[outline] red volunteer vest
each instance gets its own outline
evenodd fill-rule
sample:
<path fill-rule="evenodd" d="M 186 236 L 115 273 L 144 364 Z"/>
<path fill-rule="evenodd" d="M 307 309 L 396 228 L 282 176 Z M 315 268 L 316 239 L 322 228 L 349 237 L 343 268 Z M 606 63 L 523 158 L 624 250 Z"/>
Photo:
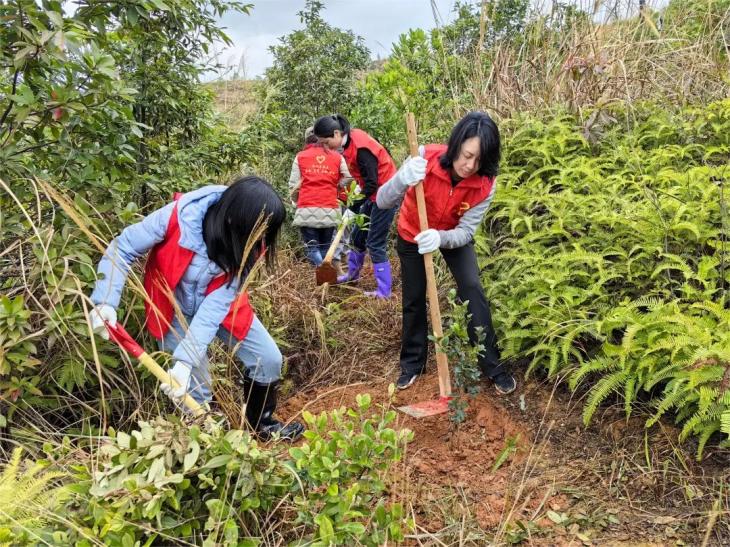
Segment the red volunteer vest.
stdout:
<path fill-rule="evenodd" d="M 494 184 L 494 179 L 476 174 L 459 182 L 456 186 L 452 186 L 449 172 L 441 167 L 439 159 L 447 150 L 447 145 L 425 145 L 425 158 L 428 162 L 426 174 L 423 185 L 429 227 L 438 230 L 449 230 L 455 228 L 464 213 L 488 197 Z M 400 210 L 398 224 L 398 233 L 404 240 L 414 243 L 414 237 L 421 231 L 420 227 L 414 187 L 407 190 Z"/>
<path fill-rule="evenodd" d="M 174 315 L 174 291 L 192 260 L 194 252 L 179 245 L 180 231 L 177 209 L 177 202 L 181 194 L 175 194 L 175 203 L 164 240 L 153 247 L 149 254 L 145 267 L 144 286 L 149 298 L 145 301 L 146 321 L 147 330 L 157 339 L 162 339 L 169 329 Z M 222 324 L 237 340 L 244 340 L 253 321 L 254 314 L 246 292 L 242 292 L 233 303 Z M 227 282 L 227 275 L 220 275 L 212 280 L 206 290 L 206 296 Z"/>
<path fill-rule="evenodd" d="M 298 208 L 312 207 L 338 209 L 338 199 L 338 184 L 341 177 L 340 173 L 341 155 L 334 151 L 330 151 L 318 144 L 308 144 L 305 149 L 297 154 L 297 161 L 301 176 L 301 182 L 297 204 Z"/>
<path fill-rule="evenodd" d="M 350 130 L 349 136 L 350 144 L 344 149 L 343 154 L 351 174 L 358 182 L 363 191 L 365 184 L 357 164 L 357 150 L 361 148 L 367 149 L 378 159 L 378 188 L 390 180 L 397 170 L 395 163 L 385 148 L 376 140 L 367 133 L 359 129 L 354 128 Z M 375 202 L 377 192 L 374 192 L 370 199 Z"/>

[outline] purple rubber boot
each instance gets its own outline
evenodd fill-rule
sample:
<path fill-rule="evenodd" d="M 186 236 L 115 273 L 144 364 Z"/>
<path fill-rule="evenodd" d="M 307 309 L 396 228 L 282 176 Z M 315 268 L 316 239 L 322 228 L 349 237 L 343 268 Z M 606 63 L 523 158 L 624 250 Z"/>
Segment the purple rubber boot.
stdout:
<path fill-rule="evenodd" d="M 373 264 L 373 269 L 377 287 L 376 291 L 371 291 L 365 292 L 366 296 L 373 296 L 377 298 L 389 298 L 391 295 L 392 282 L 391 269 L 389 261 Z"/>
<path fill-rule="evenodd" d="M 365 252 L 361 252 L 350 250 L 348 254 L 348 270 L 346 274 L 337 277 L 337 283 L 343 283 L 358 280 L 365 258 Z"/>

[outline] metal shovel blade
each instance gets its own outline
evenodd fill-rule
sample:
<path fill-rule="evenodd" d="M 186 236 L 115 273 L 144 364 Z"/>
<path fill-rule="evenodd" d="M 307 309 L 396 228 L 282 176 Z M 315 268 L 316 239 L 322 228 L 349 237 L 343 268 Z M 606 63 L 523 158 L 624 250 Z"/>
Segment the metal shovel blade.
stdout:
<path fill-rule="evenodd" d="M 316 284 L 321 285 L 325 283 L 335 284 L 337 280 L 337 271 L 333 265 L 329 262 L 323 262 L 316 270 Z"/>
<path fill-rule="evenodd" d="M 440 414 L 448 412 L 449 408 L 449 401 L 452 397 L 439 397 L 438 399 L 416 403 L 409 405 L 398 407 L 398 410 L 416 418 L 421 418 Z"/>

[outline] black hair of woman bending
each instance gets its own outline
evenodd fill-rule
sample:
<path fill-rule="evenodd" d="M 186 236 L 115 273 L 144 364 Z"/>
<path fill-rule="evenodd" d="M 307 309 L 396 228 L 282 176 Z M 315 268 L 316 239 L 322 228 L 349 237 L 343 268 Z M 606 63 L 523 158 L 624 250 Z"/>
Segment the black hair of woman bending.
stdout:
<path fill-rule="evenodd" d="M 266 231 L 259 245 L 251 251 L 247 257 L 241 273 L 243 277 L 247 276 L 264 248 L 267 266 L 271 267 L 276 257 L 277 240 L 280 229 L 286 217 L 286 209 L 282 200 L 269 183 L 258 177 L 246 176 L 238 179 L 224 192 L 220 200 L 210 207 L 204 219 L 203 234 L 208 252 L 208 257 L 233 279 L 239 274 L 246 246 L 251 235 L 262 221 L 266 221 Z"/>

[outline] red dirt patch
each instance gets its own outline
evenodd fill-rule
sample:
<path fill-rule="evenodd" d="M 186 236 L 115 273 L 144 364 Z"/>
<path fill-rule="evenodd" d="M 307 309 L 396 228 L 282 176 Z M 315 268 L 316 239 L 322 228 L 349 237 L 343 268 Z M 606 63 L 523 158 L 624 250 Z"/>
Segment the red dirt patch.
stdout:
<path fill-rule="evenodd" d="M 481 481 L 491 473 L 491 468 L 508 439 L 519 435 L 519 446 L 529 445 L 529 435 L 523 427 L 511 419 L 507 410 L 487 391 L 470 400 L 467 420 L 461 424 L 452 423 L 447 413 L 418 419 L 399 412 L 397 423 L 397 428 L 408 428 L 414 432 L 414 441 L 408 445 L 408 464 L 421 473 L 428 475 L 430 481 L 455 486 L 473 486 L 476 480 Z M 343 406 L 354 407 L 357 394 L 370 393 L 374 404 L 388 404 L 388 383 L 384 382 L 379 385 L 358 384 L 306 393 L 299 393 L 286 401 L 281 415 L 299 414 L 294 409 L 306 410 L 315 414 Z M 438 395 L 437 375 L 431 374 L 423 377 L 407 390 L 396 392 L 394 407 L 435 399 Z M 504 467 L 521 459 L 519 455 L 505 463 Z"/>
<path fill-rule="evenodd" d="M 433 531 L 443 525 L 438 516 L 420 513 L 422 503 L 433 503 L 434 489 L 446 491 L 457 490 L 467 499 L 468 510 L 483 529 L 494 528 L 517 502 L 514 494 L 517 489 L 512 480 L 532 443 L 528 428 L 514 419 L 489 385 L 483 385 L 483 392 L 469 402 L 468 417 L 464 423 L 456 424 L 450 420 L 449 413 L 417 419 L 399 412 L 395 428 L 408 428 L 414 432 L 414 439 L 408 446 L 403 464 L 405 488 L 421 525 Z M 377 383 L 363 383 L 299 393 L 287 400 L 280 414 L 292 419 L 305 410 L 314 414 L 341 407 L 355 407 L 357 394 L 370 393 L 374 404 L 388 404 L 388 381 Z M 430 373 L 421 378 L 408 390 L 396 392 L 394 407 L 435 399 L 438 395 L 437 375 Z M 492 468 L 509 439 L 516 439 L 518 449 L 493 473 Z M 547 491 L 519 503 L 515 516 L 526 510 L 535 509 L 543 500 Z"/>
<path fill-rule="evenodd" d="M 667 471 L 667 465 L 675 466 L 666 454 L 676 454 L 676 433 L 666 426 L 651 433 L 648 456 L 644 443 L 647 435 L 643 420 L 626 420 L 621 408 L 603 410 L 604 427 L 583 428 L 580 401 L 573 401 L 570 393 L 552 392 L 541 383 L 525 382 L 509 397 L 499 397 L 490 384 L 482 384 L 484 392 L 470 402 L 469 417 L 461 426 L 451 422 L 447 414 L 417 419 L 399 412 L 396 425 L 414 430 L 414 440 L 409 444 L 403 461 L 393 469 L 391 495 L 403 502 L 417 522 L 409 545 L 499 545 L 524 539 L 532 545 L 616 545 L 662 545 L 682 537 L 692 544 L 698 533 L 704 534 L 707 508 L 714 500 L 704 495 L 693 505 L 682 498 L 687 482 L 686 467 L 670 467 L 666 480 L 647 472 L 646 457 L 651 457 L 652 468 Z M 388 404 L 388 379 L 372 375 L 369 381 L 340 386 L 315 388 L 292 396 L 281 407 L 280 417 L 296 419 L 303 409 L 315 413 L 342 407 L 355 407 L 357 394 L 370 393 L 374 404 Z M 391 407 L 435 399 L 439 393 L 435 372 L 429 373 L 406 391 L 397 392 Z M 491 468 L 508 440 L 519 435 L 518 450 L 495 473 Z M 697 492 L 714 492 L 716 478 L 698 482 Z M 671 517 L 680 525 L 664 526 L 658 519 Z M 693 484 L 702 473 L 704 468 L 692 469 Z M 659 482 L 647 488 L 642 483 L 653 476 Z M 689 521 L 688 516 L 700 510 L 702 517 Z M 680 459 L 692 468 L 691 457 Z M 718 525 L 718 538 L 727 532 Z M 521 533 L 519 526 L 529 527 L 529 532 Z"/>

